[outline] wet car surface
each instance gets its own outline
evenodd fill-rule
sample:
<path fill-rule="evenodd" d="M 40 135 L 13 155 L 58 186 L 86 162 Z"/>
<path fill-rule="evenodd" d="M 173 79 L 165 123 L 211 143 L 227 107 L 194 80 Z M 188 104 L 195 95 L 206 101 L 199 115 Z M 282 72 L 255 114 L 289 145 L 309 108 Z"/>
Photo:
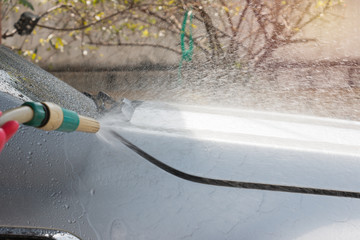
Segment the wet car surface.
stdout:
<path fill-rule="evenodd" d="M 329 153 L 317 150 L 295 149 L 287 143 L 280 147 L 273 143 L 259 144 L 239 138 L 219 134 L 216 130 L 196 129 L 180 121 L 187 114 L 198 114 L 200 109 L 191 111 L 170 105 L 154 103 L 144 103 L 136 108 L 129 121 L 118 112 L 101 120 L 104 129 L 97 135 L 81 133 L 69 133 L 46 132 L 23 126 L 1 155 L 1 225 L 39 227 L 62 229 L 74 233 L 83 239 L 220 239 L 236 239 L 240 236 L 245 238 L 288 239 L 330 238 L 346 233 L 348 238 L 355 238 L 360 233 L 356 230 L 358 223 L 357 214 L 360 210 L 356 199 L 217 187 L 190 182 L 176 177 L 149 163 L 108 134 L 106 128 L 115 130 L 150 154 L 176 168 L 190 173 L 214 178 L 340 189 L 358 191 L 358 153 Z M 165 124 L 161 126 L 145 120 L 149 110 L 159 113 L 158 123 L 167 119 L 166 112 L 170 110 L 171 126 Z M 2 93 L 0 101 L 8 107 L 13 107 L 22 102 Z"/>
<path fill-rule="evenodd" d="M 99 118 L 102 127 L 99 134 L 46 132 L 30 127 L 22 126 L 0 155 L 0 226 L 61 229 L 74 234 L 82 239 L 283 239 L 334 239 L 338 238 L 359 239 L 359 220 L 360 206 L 355 198 L 337 197 L 222 187 L 186 181 L 158 168 L 128 148 L 112 135 L 110 131 L 115 131 L 152 156 L 173 167 L 187 173 L 212 178 L 239 181 L 277 184 L 358 192 L 360 167 L 358 146 L 360 128 L 358 122 L 344 121 L 292 115 L 171 104 L 155 102 L 137 102 L 125 101 L 120 107 Z M 24 100 L 5 92 L 0 92 L 1 110 L 19 106 Z M 68 105 L 75 104 L 70 97 Z"/>

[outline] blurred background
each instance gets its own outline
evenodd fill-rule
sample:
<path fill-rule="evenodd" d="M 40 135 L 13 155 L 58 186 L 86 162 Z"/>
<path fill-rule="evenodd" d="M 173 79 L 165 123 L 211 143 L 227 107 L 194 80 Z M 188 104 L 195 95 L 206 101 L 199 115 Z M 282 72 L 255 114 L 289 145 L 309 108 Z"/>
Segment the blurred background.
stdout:
<path fill-rule="evenodd" d="M 360 120 L 360 29 L 358 25 L 360 18 L 360 2 L 356 0 L 239 0 L 235 1 L 215 0 L 192 1 L 178 0 L 1 0 L 1 43 L 81 91 L 95 97 L 101 92 L 116 100 L 127 98 L 134 100 L 155 100 L 180 103 L 217 106 L 291 113 L 355 120 Z"/>

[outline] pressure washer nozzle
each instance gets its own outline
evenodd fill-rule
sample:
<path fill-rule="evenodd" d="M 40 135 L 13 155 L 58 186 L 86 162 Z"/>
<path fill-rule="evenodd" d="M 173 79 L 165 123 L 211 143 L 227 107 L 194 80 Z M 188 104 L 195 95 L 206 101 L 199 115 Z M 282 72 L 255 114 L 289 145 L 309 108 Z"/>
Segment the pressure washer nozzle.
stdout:
<path fill-rule="evenodd" d="M 38 103 L 40 102 L 26 102 L 20 107 L 6 111 L 5 111 L 0 119 L 0 127 L 6 122 L 11 120 L 15 120 L 26 125 L 35 127 L 43 130 L 50 131 L 54 130 L 59 131 L 66 132 L 79 131 L 84 132 L 95 133 L 99 130 L 100 126 L 99 122 L 94 119 L 87 117 L 82 116 L 73 111 L 62 108 L 54 103 L 48 102 Z"/>

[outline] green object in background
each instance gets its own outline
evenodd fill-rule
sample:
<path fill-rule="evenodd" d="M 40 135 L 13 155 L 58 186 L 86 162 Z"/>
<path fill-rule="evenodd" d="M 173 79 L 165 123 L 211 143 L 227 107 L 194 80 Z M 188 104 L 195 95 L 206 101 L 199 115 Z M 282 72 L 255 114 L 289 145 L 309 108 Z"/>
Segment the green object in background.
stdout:
<path fill-rule="evenodd" d="M 183 21 L 182 25 L 181 34 L 181 44 L 182 56 L 182 60 L 189 61 L 193 60 L 192 59 L 193 51 L 193 46 L 192 27 L 192 21 L 193 15 L 191 9 L 190 12 L 188 11 L 185 12 Z M 188 14 L 189 16 L 190 14 L 189 19 L 190 24 L 189 29 L 189 48 L 187 49 L 185 49 L 185 42 L 186 26 Z"/>
<path fill-rule="evenodd" d="M 181 50 L 182 54 L 181 59 L 179 65 L 179 71 L 178 73 L 180 82 L 182 79 L 182 73 L 181 75 L 182 65 L 184 60 L 188 62 L 189 62 L 192 60 L 193 52 L 193 48 L 192 25 L 192 19 L 193 17 L 192 10 L 188 11 L 189 10 L 185 11 L 182 26 L 180 37 L 181 41 Z M 186 29 L 187 19 L 189 15 L 189 24 L 190 22 L 189 31 L 189 43 L 188 41 L 189 48 L 187 49 L 185 49 L 185 43 Z"/>

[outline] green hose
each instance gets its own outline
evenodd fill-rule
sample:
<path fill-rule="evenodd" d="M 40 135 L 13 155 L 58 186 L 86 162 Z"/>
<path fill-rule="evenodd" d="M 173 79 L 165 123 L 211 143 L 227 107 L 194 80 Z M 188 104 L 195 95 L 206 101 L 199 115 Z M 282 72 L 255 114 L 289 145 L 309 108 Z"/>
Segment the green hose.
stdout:
<path fill-rule="evenodd" d="M 181 43 L 181 50 L 182 54 L 181 59 L 179 65 L 179 70 L 178 72 L 179 80 L 182 81 L 182 72 L 181 74 L 182 69 L 182 65 L 184 60 L 188 62 L 190 62 L 192 60 L 193 52 L 193 48 L 194 48 L 193 44 L 192 27 L 193 29 L 192 23 L 193 13 L 192 15 L 192 10 L 188 11 L 187 9 L 184 14 L 184 18 L 183 20 L 182 27 L 180 35 Z M 189 29 L 189 39 L 188 43 L 189 47 L 188 49 L 185 48 L 185 44 L 186 28 L 187 20 L 189 14 L 189 20 L 190 24 Z"/>

